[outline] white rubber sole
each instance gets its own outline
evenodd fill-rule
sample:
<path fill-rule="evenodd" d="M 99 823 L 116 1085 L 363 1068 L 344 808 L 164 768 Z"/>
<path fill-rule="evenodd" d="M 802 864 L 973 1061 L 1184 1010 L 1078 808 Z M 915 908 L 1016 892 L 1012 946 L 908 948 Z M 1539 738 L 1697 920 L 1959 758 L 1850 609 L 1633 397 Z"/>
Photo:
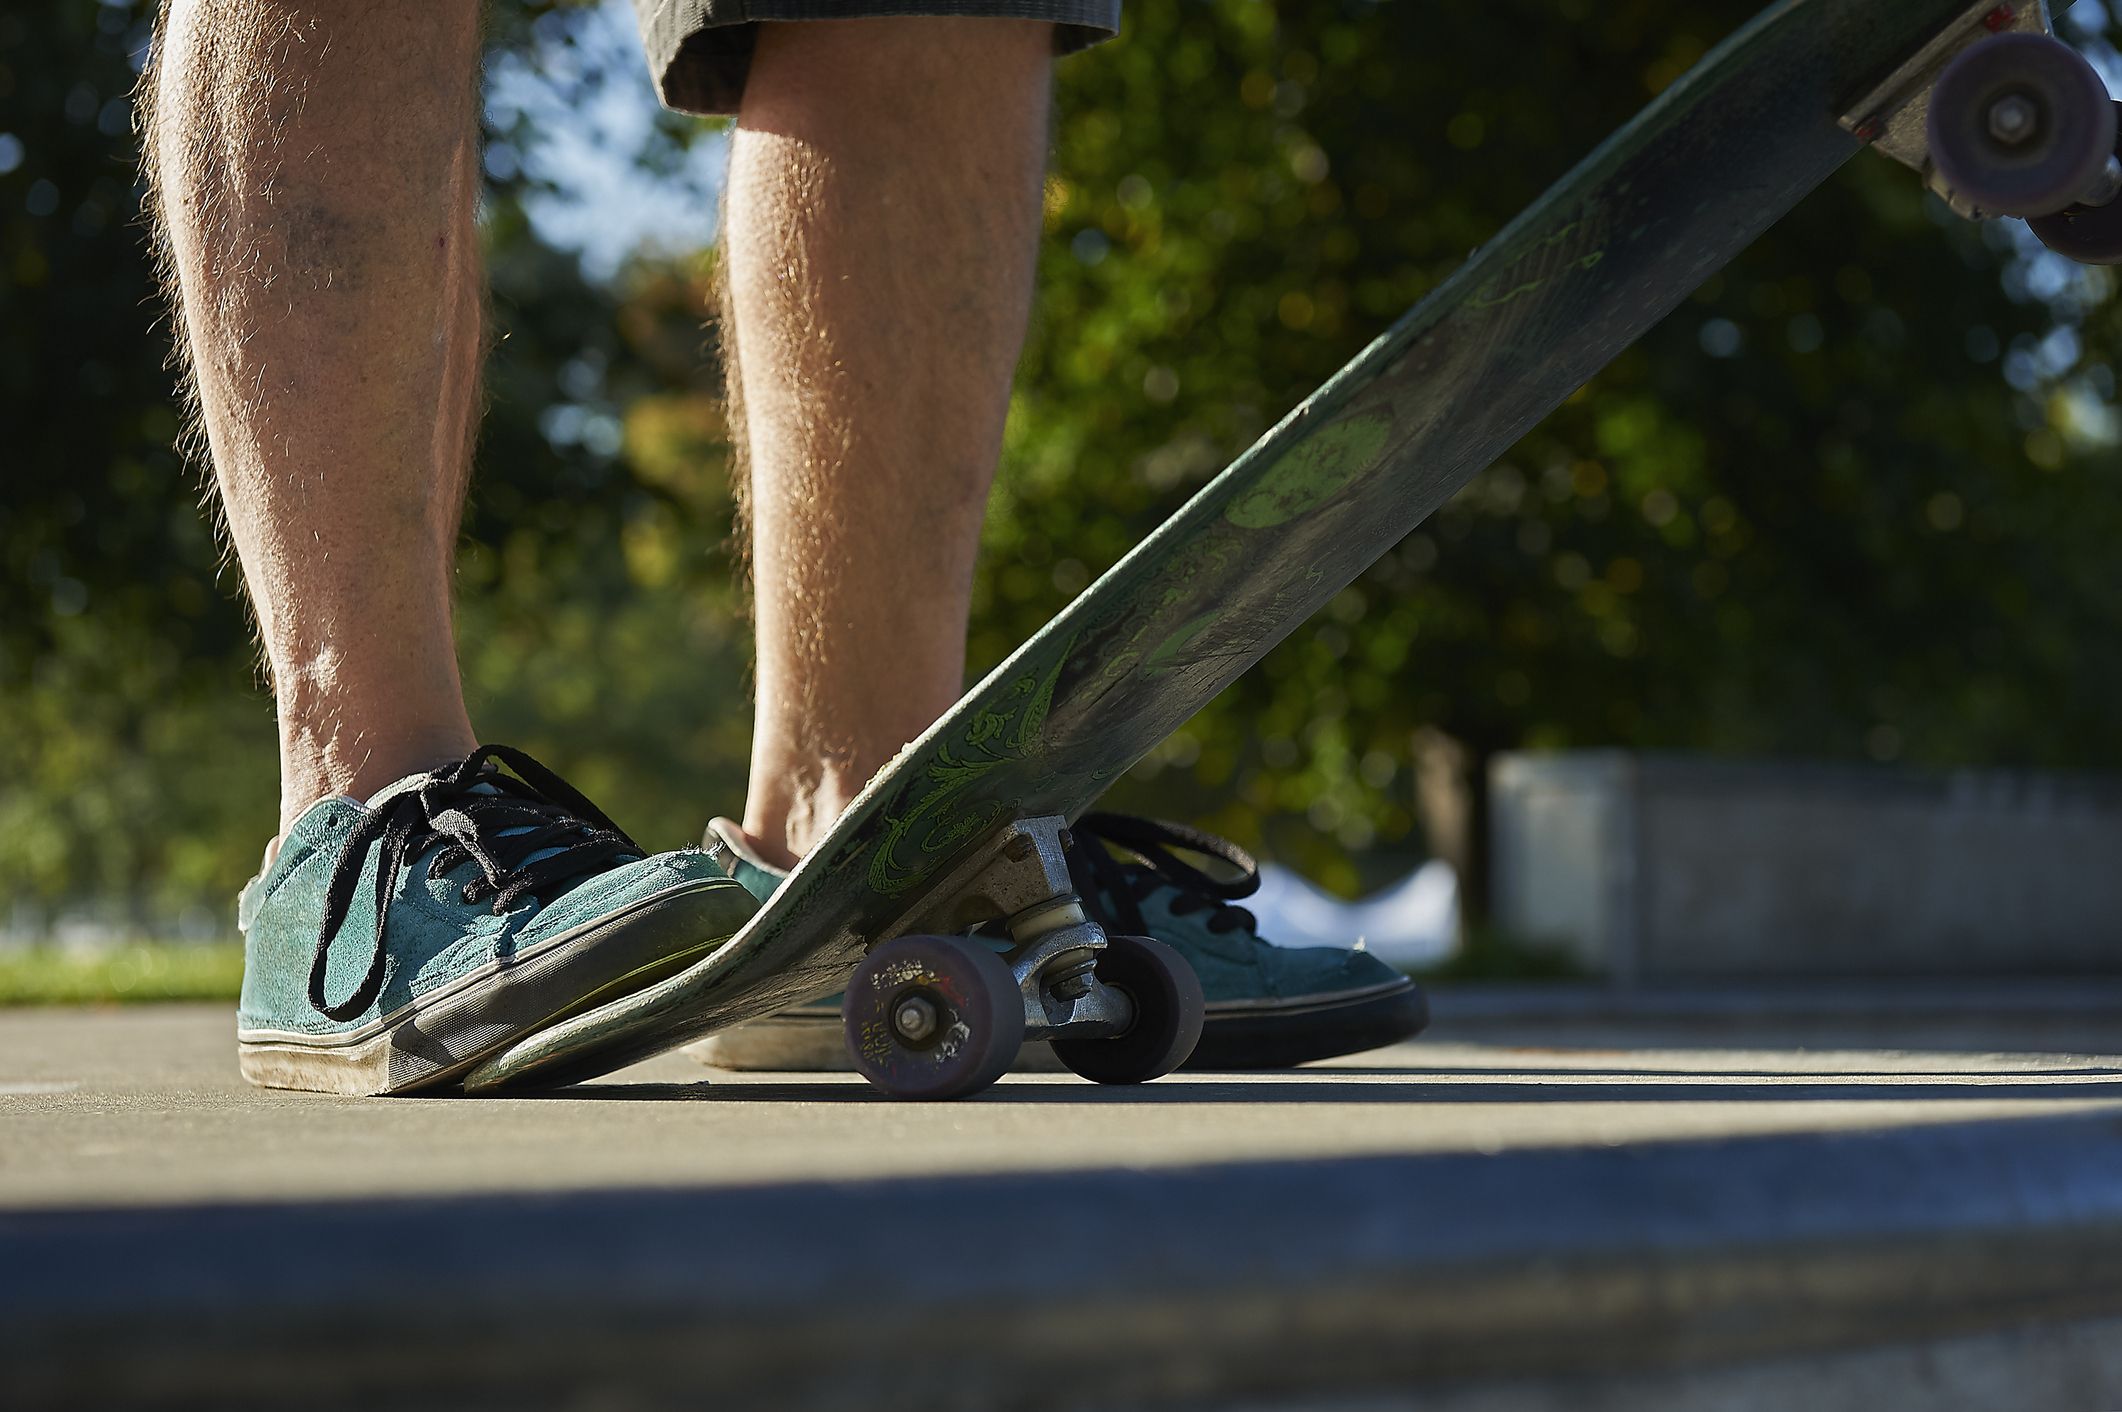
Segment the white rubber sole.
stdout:
<path fill-rule="evenodd" d="M 1215 1002 L 1208 1007 L 1199 1061 L 1181 1067 L 1224 1069 L 1279 1068 L 1399 1041 L 1421 1030 L 1428 1014 L 1419 989 L 1403 977 L 1370 986 L 1326 995 Z M 706 1065 L 733 1071 L 812 1072 L 852 1071 L 839 1015 L 806 1008 L 755 1020 L 709 1036 L 683 1051 Z M 1027 1042 L 1010 1072 L 1058 1073 L 1067 1071 L 1047 1043 Z"/>
<path fill-rule="evenodd" d="M 321 1036 L 269 1029 L 238 1029 L 238 1063 L 244 1078 L 259 1086 L 364 1096 L 394 1095 L 442 1088 L 508 1045 L 590 1005 L 621 996 L 704 954 L 728 938 L 754 906 L 739 884 L 726 879 L 702 879 L 668 889 L 625 909 L 545 940 L 533 948 L 474 970 L 359 1028 Z M 742 900 L 742 908 L 717 905 Z"/>

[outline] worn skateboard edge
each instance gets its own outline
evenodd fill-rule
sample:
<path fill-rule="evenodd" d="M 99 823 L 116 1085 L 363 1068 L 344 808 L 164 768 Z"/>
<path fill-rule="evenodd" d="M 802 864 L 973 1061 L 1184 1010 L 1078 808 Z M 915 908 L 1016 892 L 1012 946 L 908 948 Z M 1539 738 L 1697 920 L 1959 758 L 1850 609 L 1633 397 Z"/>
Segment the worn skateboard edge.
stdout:
<path fill-rule="evenodd" d="M 858 961 L 882 914 L 958 855 L 945 848 L 905 861 L 896 847 L 909 830 L 978 832 L 1007 814 L 1073 813 L 1279 641 L 1864 145 L 1835 119 L 1880 74 L 1966 10 L 1959 0 L 1785 0 L 1756 15 L 1597 147 L 1416 306 L 1163 523 L 875 777 L 765 909 L 722 949 L 672 980 L 520 1041 L 467 1080 L 470 1091 L 588 1078 L 838 987 Z M 1367 551 L 1310 571 L 1240 624 L 1157 622 L 1156 583 L 1176 565 L 1230 586 L 1234 603 L 1259 594 L 1218 541 L 1243 531 L 1250 549 L 1296 555 L 1309 543 L 1353 537 Z M 1707 172 L 1712 154 L 1673 135 L 1686 123 L 1713 124 L 1739 102 L 1784 115 L 1773 152 L 1742 148 L 1715 156 L 1720 181 L 1700 180 L 1693 211 L 1634 209 L 1631 182 L 1672 182 L 1667 166 Z M 1067 754 L 1072 773 L 1002 802 L 977 797 L 984 771 L 1003 770 L 1064 711 L 1078 724 L 1116 701 L 1135 715 Z M 1557 305 L 1581 309 L 1590 328 L 1563 359 L 1517 343 L 1529 316 Z M 1065 702 L 1053 700 L 1061 673 L 1095 645 L 1108 670 Z M 990 811 L 984 822 L 937 818 L 956 798 Z M 1409 382 L 1420 404 L 1402 420 L 1388 389 Z M 870 894 L 849 903 L 858 873 Z M 1155 691 L 1144 680 L 1157 653 Z"/>
<path fill-rule="evenodd" d="M 1877 1345 L 1929 1347 L 2031 1326 L 2115 1328 L 2122 1307 L 2122 1127 L 2100 1115 L 1684 1143 L 1385 1157 L 688 1189 L 0 1213 L 0 1294 L 0 1403 L 19 1408 L 261 1405 L 297 1386 L 314 1406 L 584 1406 L 624 1389 L 682 1406 L 720 1398 L 795 1409 L 845 1407 L 852 1390 L 877 1407 L 1194 1405 L 1287 1395 L 1311 1405 L 1373 1389 L 1428 1392 L 1464 1381 L 1554 1376 L 1580 1392 L 1600 1377 L 1698 1371 L 1749 1358 L 1832 1358 Z M 2013 1406 L 2094 1405 L 2119 1389 L 2078 1365 L 2070 1396 L 2047 1399 L 2010 1380 Z M 1084 1240 L 1025 1240 L 1028 1212 L 1042 1230 L 1086 1232 Z M 299 1280 L 263 1273 L 311 1267 L 328 1250 L 329 1277 Z"/>

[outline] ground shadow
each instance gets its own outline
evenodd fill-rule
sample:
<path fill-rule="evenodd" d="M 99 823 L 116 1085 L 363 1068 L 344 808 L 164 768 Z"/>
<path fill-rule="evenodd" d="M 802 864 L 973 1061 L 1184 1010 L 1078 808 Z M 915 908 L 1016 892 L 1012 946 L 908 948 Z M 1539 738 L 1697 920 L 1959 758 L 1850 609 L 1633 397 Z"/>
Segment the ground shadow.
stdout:
<path fill-rule="evenodd" d="M 1257 1105 L 1511 1104 L 1920 1102 L 1989 1100 L 2039 1104 L 2122 1098 L 2122 1077 L 2070 1083 L 2027 1082 L 2015 1072 L 1984 1083 L 1979 1074 L 1902 1077 L 1908 1081 L 1884 1082 L 1879 1074 L 1792 1077 L 1769 1081 L 1756 1074 L 1734 1083 L 1729 1073 L 1679 1074 L 1660 1072 L 1661 1081 L 1603 1082 L 1576 1071 L 1540 1071 L 1512 1079 L 1447 1080 L 1417 1076 L 1401 1081 L 1342 1081 L 1337 1070 L 1319 1070 L 1297 1083 L 1233 1075 L 1173 1077 L 1138 1086 L 1099 1086 L 1061 1078 L 1027 1078 L 1004 1083 L 970 1101 L 982 1103 Z M 749 1104 L 888 1102 L 865 1084 L 798 1079 L 786 1081 L 615 1082 L 523 1093 L 518 1097 L 599 1102 L 683 1101 Z"/>
<path fill-rule="evenodd" d="M 1962 1082 L 1981 1077 L 2028 1079 L 2122 1077 L 2122 1067 L 2069 1064 L 2055 1067 L 1982 1069 L 1973 1066 L 1947 1070 L 1884 1069 L 1839 1071 L 1829 1074 L 1808 1075 L 1792 1070 L 1693 1068 L 1674 1066 L 1651 1068 L 1494 1065 L 1477 1068 L 1450 1065 L 1334 1066 L 1293 1071 L 1309 1075 L 1412 1079 L 1484 1074 L 1522 1078 L 1663 1078 L 1675 1080 L 1794 1079 L 1840 1082 L 1854 1080 L 1933 1079 Z"/>

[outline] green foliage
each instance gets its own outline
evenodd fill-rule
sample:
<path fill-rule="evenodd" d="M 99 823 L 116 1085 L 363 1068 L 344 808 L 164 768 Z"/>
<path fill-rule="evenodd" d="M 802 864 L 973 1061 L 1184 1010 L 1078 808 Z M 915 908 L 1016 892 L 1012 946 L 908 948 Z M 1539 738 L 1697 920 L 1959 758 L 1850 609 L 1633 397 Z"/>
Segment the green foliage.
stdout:
<path fill-rule="evenodd" d="M 1509 934 L 1494 927 L 1484 925 L 1471 928 L 1456 951 L 1441 962 L 1420 969 L 1415 973 L 1428 980 L 1448 982 L 1548 982 L 1584 979 L 1588 973 L 1565 950 Z"/>
<path fill-rule="evenodd" d="M 2114 331 L 2108 272 L 2082 273 L 2064 301 L 2027 297 L 2055 266 L 2017 263 L 2005 231 L 1982 232 L 1945 218 L 1904 169 L 1862 155 L 1136 771 L 1114 802 L 1183 811 L 1349 887 L 1357 851 L 1407 840 L 1414 826 L 1407 740 L 1417 726 L 1438 726 L 1475 747 L 1620 745 L 1992 764 L 2122 763 L 2108 702 L 2122 685 L 2122 602 L 2110 548 L 2121 528 L 2105 340 L 2035 352 L 2060 317 Z M 1487 238 L 1544 186 L 1751 12 L 1750 4 L 1383 6 L 1231 0 L 1213 5 L 1135 4 L 1126 41 L 1066 67 L 1040 301 L 980 603 L 977 655 L 991 662 Z"/>
<path fill-rule="evenodd" d="M 129 95 L 148 34 L 144 11 L 103 4 L 11 7 L 0 15 L 0 131 L 9 135 L 0 169 L 0 387 L 5 396 L 7 447 L 0 455 L 0 833 L 0 895 L 17 904 L 90 895 L 165 915 L 209 891 L 226 897 L 264 842 L 257 820 L 270 818 L 273 764 L 269 710 L 252 685 L 243 621 L 216 578 L 217 554 L 190 475 L 173 449 L 179 424 L 155 313 L 154 281 L 138 227 Z"/>
<path fill-rule="evenodd" d="M 634 267 L 611 290 L 586 284 L 573 260 L 539 243 L 513 206 L 500 205 L 489 229 L 498 351 L 488 378 L 492 402 L 460 562 L 459 636 L 470 707 L 483 736 L 527 748 L 608 808 L 644 844 L 663 849 L 695 841 L 710 814 L 739 812 L 748 760 L 750 713 L 746 618 L 731 561 L 732 507 L 727 487 L 728 442 L 719 406 L 714 344 L 700 332 L 712 306 L 711 260 Z"/>
<path fill-rule="evenodd" d="M 82 950 L 53 947 L 0 950 L 0 1007 L 61 1004 L 136 1003 L 196 1000 L 235 1000 L 241 985 L 243 953 L 240 943 L 200 944 L 137 942 L 120 946 Z"/>
<path fill-rule="evenodd" d="M 179 427 L 153 275 L 139 226 L 128 96 L 147 43 L 147 5 L 108 4 L 14 10 L 0 16 L 0 131 L 19 143 L 20 165 L 0 174 L 0 366 L 14 443 L 0 489 L 0 889 L 21 925 L 43 907 L 90 902 L 146 921 L 204 903 L 220 911 L 252 871 L 275 817 L 273 718 L 253 661 L 233 573 L 223 573 L 195 474 L 173 451 Z M 615 288 L 590 284 L 572 257 L 542 244 L 522 214 L 537 180 L 515 172 L 489 183 L 487 235 L 497 347 L 461 575 L 467 690 L 484 731 L 537 753 L 610 805 L 644 842 L 667 848 L 695 838 L 706 815 L 740 804 L 750 717 L 742 614 L 726 549 L 731 527 L 712 343 L 703 333 L 710 266 L 699 260 L 633 271 Z M 569 13 L 536 4 L 497 8 L 496 43 L 566 45 Z"/>
<path fill-rule="evenodd" d="M 1348 889 L 1391 854 L 1417 851 L 1409 740 L 1436 725 L 1483 752 L 1516 746 L 1617 745 L 1989 764 L 2116 765 L 2122 755 L 2107 703 L 2122 690 L 2122 530 L 2110 360 L 2122 315 L 2105 271 L 2073 276 L 1939 212 L 1900 168 L 1862 155 L 1122 783 L 1113 803 L 1196 818 Z M 1515 0 L 1461 7 L 1312 0 L 1131 0 L 1124 39 L 1063 64 L 1040 293 L 977 590 L 973 661 L 988 667 L 1753 8 L 1750 0 Z M 10 427 L 0 498 L 0 896 L 31 907 L 99 896 L 148 917 L 233 896 L 273 824 L 273 736 L 236 596 L 172 445 L 178 428 L 138 229 L 125 95 L 145 42 L 144 5 L 15 6 L 0 16 L 0 126 L 21 153 L 0 175 L 0 378 Z M 536 121 L 516 113 L 490 133 L 488 232 L 498 343 L 460 578 L 466 676 L 482 731 L 546 757 L 656 847 L 692 838 L 705 815 L 738 807 L 749 728 L 745 628 L 729 550 L 728 454 L 706 321 L 712 257 L 638 262 L 611 285 L 591 281 L 527 222 Z M 493 44 L 534 64 L 572 43 L 575 9 L 520 1 L 494 7 Z M 666 118 L 641 161 L 654 170 L 714 127 Z"/>

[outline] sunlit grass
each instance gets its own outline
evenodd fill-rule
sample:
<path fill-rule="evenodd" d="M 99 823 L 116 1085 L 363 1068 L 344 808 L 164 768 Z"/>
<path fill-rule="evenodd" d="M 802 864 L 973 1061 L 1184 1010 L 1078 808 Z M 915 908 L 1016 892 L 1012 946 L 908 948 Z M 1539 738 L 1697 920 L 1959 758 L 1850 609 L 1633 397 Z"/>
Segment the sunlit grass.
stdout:
<path fill-rule="evenodd" d="M 91 949 L 51 946 L 0 949 L 0 1006 L 112 1003 L 146 1003 L 188 1000 L 235 1000 L 240 987 L 243 953 L 241 943 L 178 944 L 148 941 Z"/>
<path fill-rule="evenodd" d="M 1588 973 L 1569 954 L 1558 946 L 1523 937 L 1491 925 L 1476 927 L 1457 949 L 1434 965 L 1414 968 L 1412 974 L 1430 981 L 1491 981 L 1530 982 L 1582 980 Z"/>

